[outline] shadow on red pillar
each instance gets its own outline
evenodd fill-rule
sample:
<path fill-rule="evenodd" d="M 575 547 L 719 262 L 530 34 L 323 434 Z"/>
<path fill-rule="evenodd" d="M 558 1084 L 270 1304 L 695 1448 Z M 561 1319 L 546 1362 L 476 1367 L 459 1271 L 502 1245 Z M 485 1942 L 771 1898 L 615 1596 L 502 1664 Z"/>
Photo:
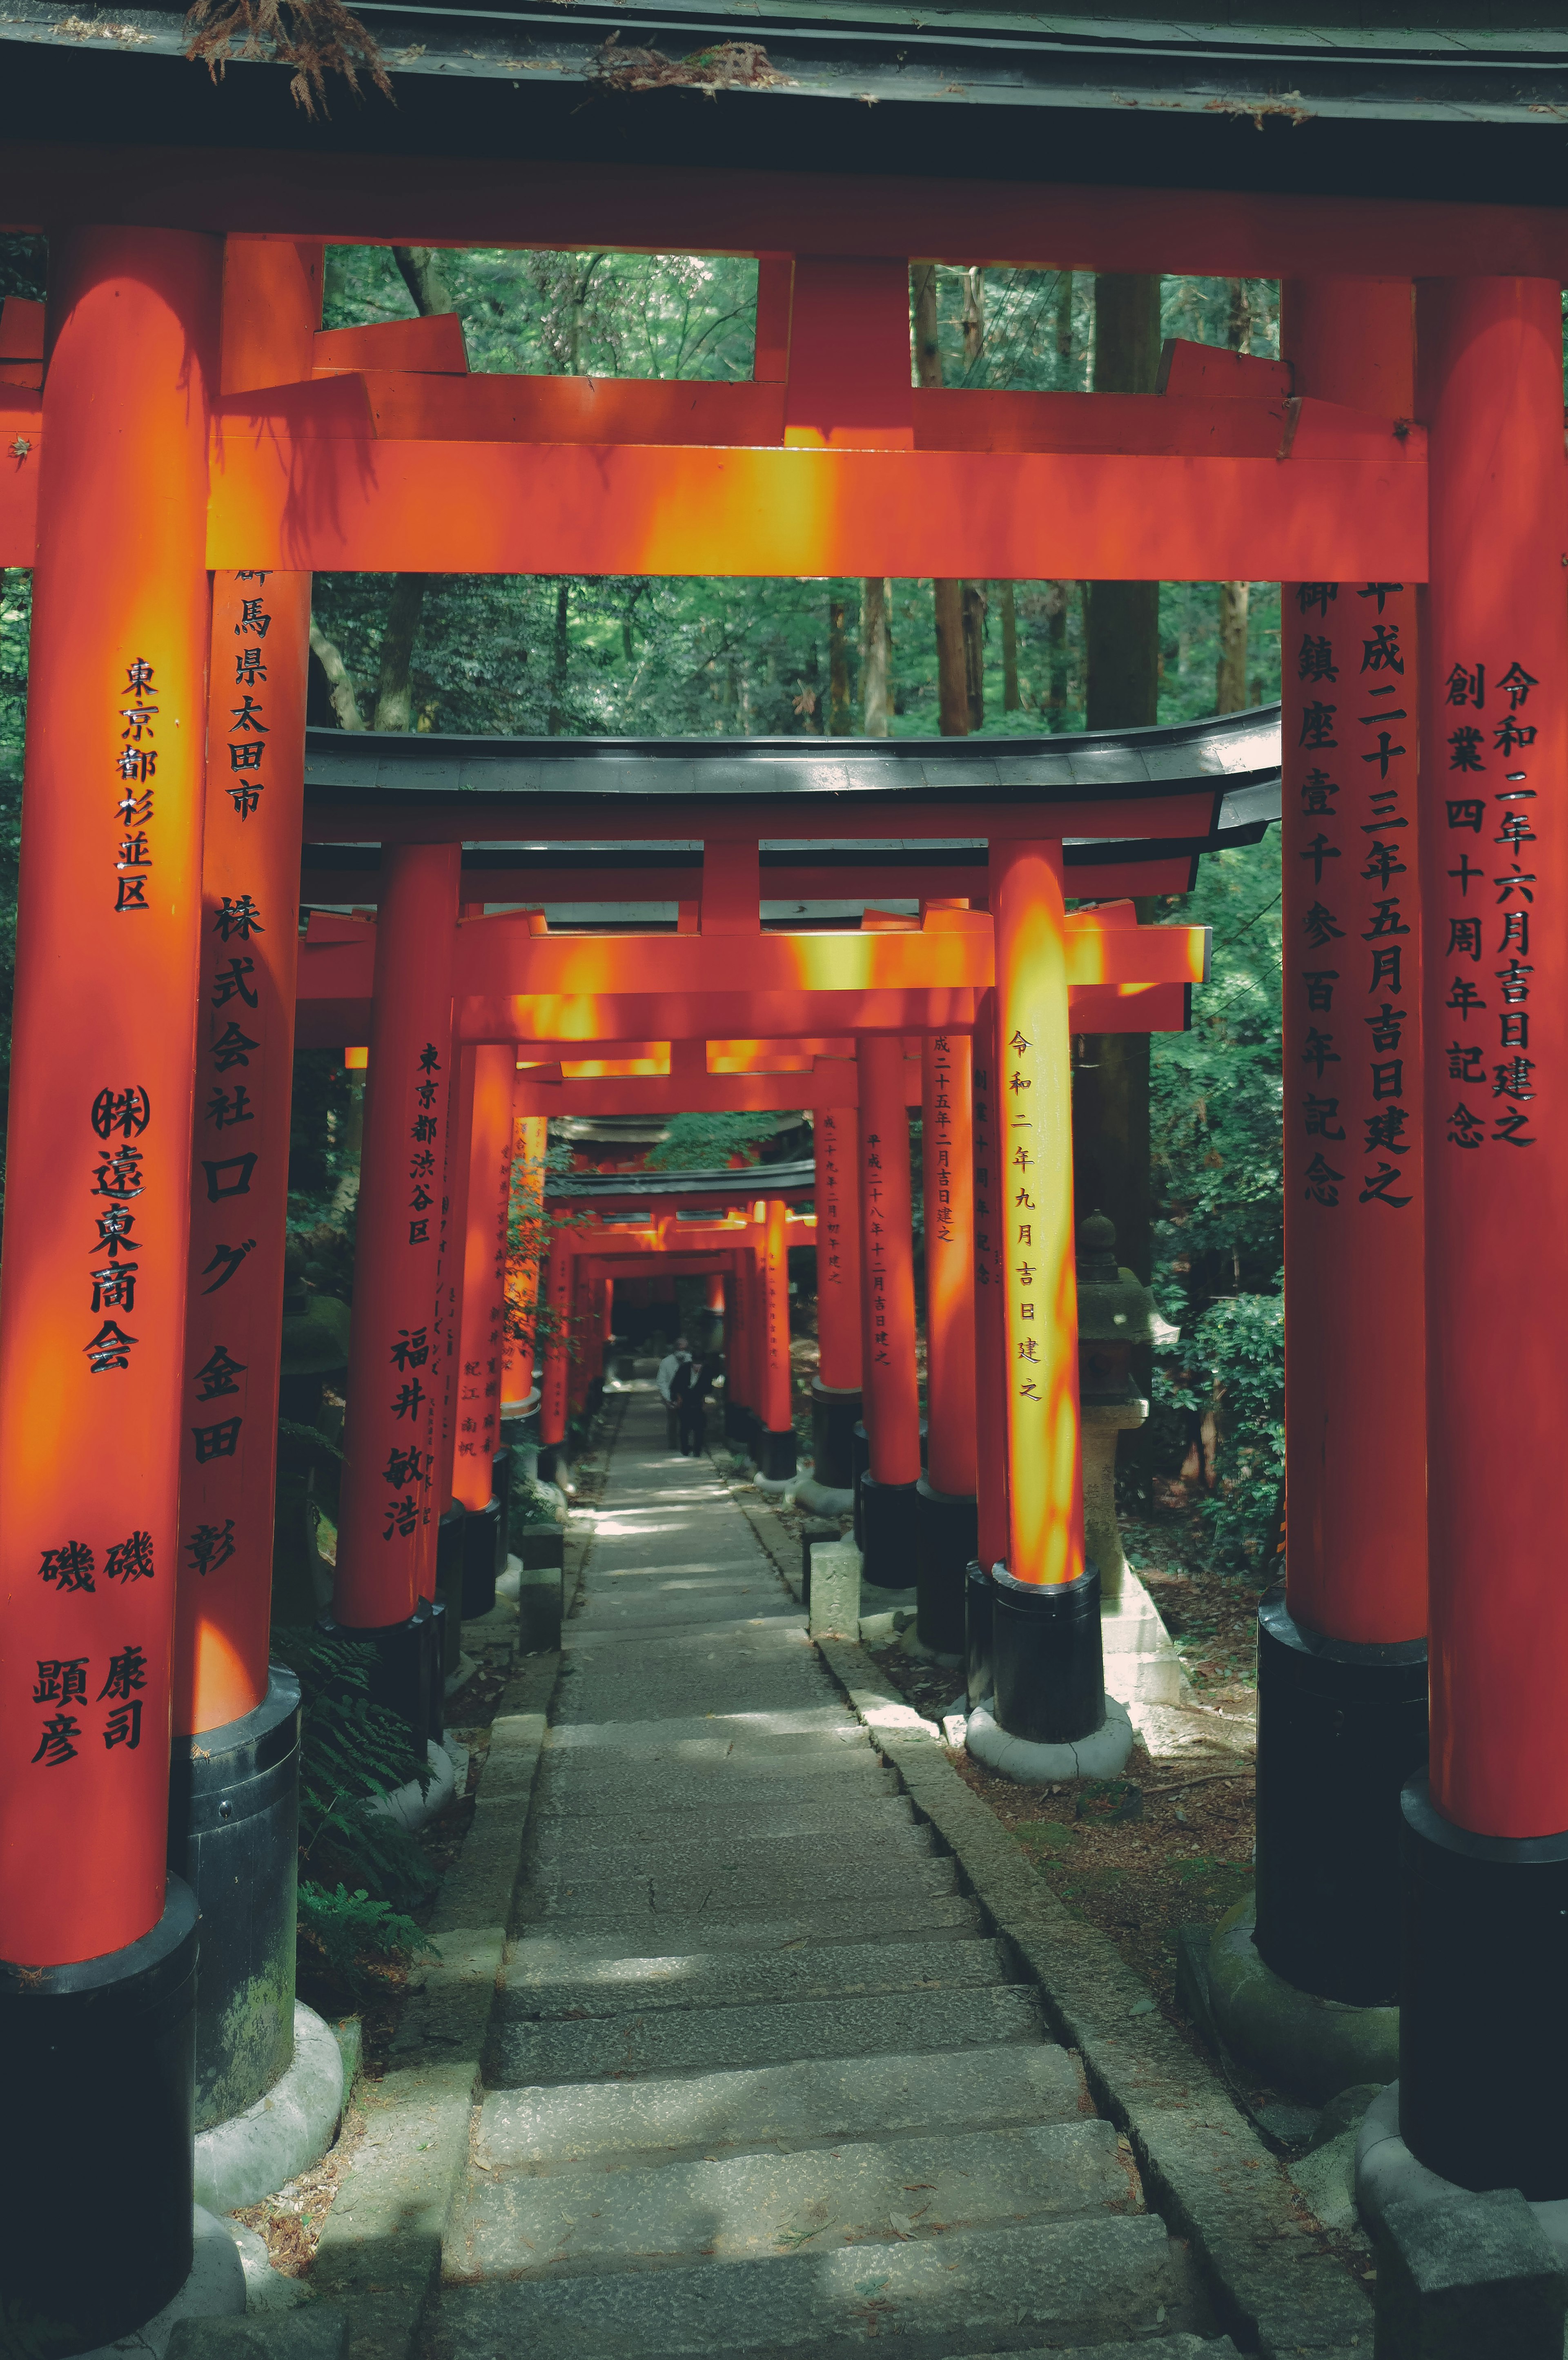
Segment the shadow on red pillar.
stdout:
<path fill-rule="evenodd" d="M 819 1372 L 812 1388 L 813 1478 L 818 1486 L 851 1493 L 854 1480 L 853 1435 L 862 1414 L 861 1238 L 857 1207 L 857 1118 L 853 1106 L 820 1109 L 813 1119 Z"/>
<path fill-rule="evenodd" d="M 761 1382 L 759 1409 L 758 1467 L 761 1477 L 769 1481 L 785 1481 L 796 1472 L 797 1454 L 793 1427 L 787 1235 L 788 1206 L 781 1196 L 766 1200 L 762 1262 Z"/>
<path fill-rule="evenodd" d="M 218 382 L 222 245 L 213 237 L 178 232 L 93 227 L 52 237 L 17 942 L 0 1355 L 0 1657 L 9 1668 L 0 1772 L 0 2081 L 15 2125 L 0 2180 L 0 2276 L 8 2317 L 60 2322 L 69 2350 L 98 2345 L 141 2325 L 172 2296 L 191 2270 L 195 1903 L 183 1882 L 166 1877 L 169 1734 L 197 980 L 201 943 L 201 829 L 210 596 L 205 563 L 208 413 Z M 103 2126 L 106 2091 L 116 2120 L 135 2125 L 134 2162 Z"/>
<path fill-rule="evenodd" d="M 860 1082 L 858 1129 L 863 1298 L 866 1306 L 864 1397 L 870 1466 L 861 1479 L 860 1527 L 865 1579 L 879 1588 L 912 1589 L 916 1573 L 917 1482 L 920 1473 L 920 1405 L 915 1345 L 911 1181 L 902 1041 L 897 1036 L 866 1035 L 856 1042 Z"/>
<path fill-rule="evenodd" d="M 965 1571 L 976 1550 L 976 1385 L 972 1111 L 973 1043 L 968 1033 L 927 1034 L 922 1041 L 922 1166 L 925 1236 L 929 1445 L 927 1472 L 920 1479 L 917 1534 L 918 1637 L 924 1645 L 955 1664 L 964 1655 Z"/>

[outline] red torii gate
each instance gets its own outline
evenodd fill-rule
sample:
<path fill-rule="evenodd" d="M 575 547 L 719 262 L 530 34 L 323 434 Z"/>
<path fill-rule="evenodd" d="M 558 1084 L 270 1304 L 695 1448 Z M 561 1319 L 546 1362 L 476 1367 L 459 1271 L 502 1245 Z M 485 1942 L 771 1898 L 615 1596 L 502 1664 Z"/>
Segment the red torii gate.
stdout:
<path fill-rule="evenodd" d="M 319 237 L 358 216 L 387 235 L 386 172 L 354 158 L 355 191 L 294 196 L 234 158 L 163 202 L 163 225 L 65 227 L 56 238 L 44 387 L 5 387 L 0 561 L 37 565 L 0 1370 L 0 1506 L 5 1662 L 30 1683 L 0 1743 L 1 1931 L 7 2027 L 89 1957 L 131 2014 L 191 1950 L 190 1901 L 164 1878 L 162 1743 L 176 1608 L 193 1619 L 180 1720 L 200 1737 L 267 1710 L 267 1663 L 237 1582 L 220 1590 L 178 1507 L 181 1436 L 226 1432 L 229 1388 L 260 1395 L 269 1265 L 243 1314 L 198 1371 L 183 1359 L 191 1161 L 215 1206 L 272 1186 L 282 1143 L 260 1097 L 198 1098 L 191 1015 L 224 971 L 259 995 L 254 949 L 279 925 L 258 891 L 285 818 L 301 645 L 284 647 L 264 705 L 237 677 L 203 759 L 213 600 L 240 599 L 223 661 L 264 638 L 244 575 L 334 567 L 1277 578 L 1301 585 L 1429 585 L 1421 682 L 1422 908 L 1449 921 L 1424 966 L 1431 1101 L 1424 1189 L 1429 1284 L 1432 1778 L 1406 1788 L 1408 1870 L 1421 1976 L 1406 1994 L 1403 2121 L 1420 2158 L 1455 2179 L 1565 2192 L 1542 2092 L 1568 2090 L 1568 2041 L 1549 2002 L 1568 1868 L 1568 1774 L 1554 1739 L 1563 1601 L 1535 1567 L 1554 1505 L 1553 1338 L 1492 1340 L 1522 1251 L 1543 1300 L 1566 1247 L 1555 1209 L 1563 935 L 1552 923 L 1568 842 L 1532 780 L 1562 770 L 1568 702 L 1559 600 L 1565 524 L 1558 220 L 1519 211 L 1141 196 L 1082 248 L 1278 272 L 1420 271 L 1418 423 L 1321 397 L 1305 333 L 1301 391 L 1241 363 L 1234 399 L 1180 374 L 1159 398 L 911 392 L 902 260 L 850 260 L 827 216 L 773 187 L 733 210 L 735 237 L 766 215 L 792 266 L 763 274 L 774 376 L 702 395 L 698 443 L 678 442 L 666 388 L 622 388 L 590 419 L 582 389 L 422 379 L 391 335 L 385 377 L 317 344 Z M 801 1031 L 800 998 L 828 991 L 809 1029 L 956 1030 L 985 989 L 962 930 L 886 965 L 757 945 L 763 987 L 737 992 L 700 939 L 662 976 L 637 971 L 604 1026 L 604 967 L 574 946 L 542 945 L 520 989 L 553 994 L 552 1039 L 648 1037 L 659 984 L 676 977 L 682 1031 Z M 1051 813 L 978 805 L 964 818 L 991 845 L 999 1130 L 1028 1087 L 1019 1147 L 1038 1175 L 1060 1168 L 1065 1115 L 1058 1042 L 1075 959 Z M 1070 1203 L 1042 1181 L 1040 1295 L 1005 1270 L 1014 1560 L 1062 1593 L 1073 1580 L 1071 1382 L 1034 1397 L 1014 1361 L 1045 1325 L 1061 1371 L 1072 1320 Z M 506 921 L 484 920 L 446 978 L 427 964 L 371 1048 L 382 1157 L 428 1122 L 432 1155 L 452 1146 L 451 1072 L 419 1063 L 457 989 L 474 1041 L 515 1039 Z M 469 218 L 492 240 L 519 202 L 530 234 L 582 238 L 604 208 L 648 239 L 704 179 L 599 188 L 521 175 L 475 196 L 399 192 L 400 220 Z M 915 250 L 1052 254 L 1076 217 L 1071 197 L 1007 209 L 974 189 L 942 193 L 946 227 L 927 238 L 918 192 L 847 207 L 857 235 Z M 1510 2091 L 1480 2045 L 1454 2058 L 1485 1938 L 1543 1963 L 1534 2086 Z M 1369 1614 L 1383 1568 L 1357 1551 L 1353 1613 L 1335 1583 L 1313 1583 L 1302 1652 L 1357 1679 L 1369 1623 L 1413 1643 L 1417 1600 Z M 177 2138 L 145 2165 L 162 2199 L 92 2331 L 116 2331 L 115 2302 L 173 2288 L 190 2257 Z M 459 853 L 412 825 L 389 861 L 386 923 L 457 900 Z M 1478 799 L 1483 825 L 1524 811 L 1529 836 L 1503 834 L 1485 923 L 1447 849 Z M 380 1313 L 434 1300 L 438 1240 L 422 1231 Z M 1290 1185 L 1339 1186 L 1312 1171 L 1336 1116 L 1298 1109 Z M 61 2283 L 43 2213 L 18 2232 L 49 2287 Z M 100 184 L 75 175 L 56 218 L 82 224 Z M 1346 1337 L 1387 1306 L 1335 1290 Z M 246 827 L 232 868 L 200 815 Z M 404 1448 L 435 1450 L 433 1409 Z"/>

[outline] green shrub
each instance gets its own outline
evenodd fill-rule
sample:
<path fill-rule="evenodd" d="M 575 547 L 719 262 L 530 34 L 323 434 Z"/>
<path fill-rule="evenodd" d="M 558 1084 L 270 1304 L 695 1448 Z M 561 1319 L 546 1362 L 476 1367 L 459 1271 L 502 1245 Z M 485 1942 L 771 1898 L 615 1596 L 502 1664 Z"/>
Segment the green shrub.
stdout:
<path fill-rule="evenodd" d="M 341 1881 L 333 1893 L 314 1883 L 302 1883 L 298 1892 L 300 1930 L 313 1939 L 329 1971 L 344 1981 L 357 1994 L 363 1994 L 373 1983 L 364 1964 L 367 1956 L 379 1961 L 408 1961 L 434 1948 L 414 1920 L 395 1911 L 387 1901 L 372 1897 L 363 1886 L 351 1894 Z"/>
<path fill-rule="evenodd" d="M 1179 1351 L 1155 1371 L 1156 1400 L 1171 1408 L 1214 1414 L 1219 1438 L 1215 1462 L 1215 1487 L 1201 1504 L 1223 1558 L 1236 1565 L 1255 1563 L 1266 1544 L 1284 1472 L 1284 1303 L 1279 1295 L 1242 1295 L 1216 1301 L 1201 1316 Z"/>
<path fill-rule="evenodd" d="M 302 1884 L 318 1868 L 353 1886 L 362 1885 L 376 1901 L 395 1908 L 419 1905 L 435 1890 L 439 1879 L 412 1837 L 395 1819 L 365 1811 L 365 1803 L 415 1781 L 427 1792 L 432 1773 L 400 1715 L 369 1700 L 370 1660 L 366 1647 L 306 1629 L 274 1629 L 271 1650 L 300 1680 L 302 1697 L 299 1799 L 299 1855 Z"/>

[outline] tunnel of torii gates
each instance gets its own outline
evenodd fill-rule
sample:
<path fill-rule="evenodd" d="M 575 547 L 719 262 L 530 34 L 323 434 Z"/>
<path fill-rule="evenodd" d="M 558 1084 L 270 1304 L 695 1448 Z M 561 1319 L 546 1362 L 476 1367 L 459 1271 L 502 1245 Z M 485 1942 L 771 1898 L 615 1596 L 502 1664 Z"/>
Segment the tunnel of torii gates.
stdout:
<path fill-rule="evenodd" d="M 692 937 L 552 940 L 517 916 L 459 914 L 474 826 L 403 783 L 311 813 L 322 842 L 380 844 L 376 959 L 367 924 L 298 955 L 307 620 L 311 570 L 1272 580 L 1283 583 L 1290 1544 L 1285 1588 L 1264 1605 L 1258 1948 L 1300 1990 L 1359 2005 L 1402 1997 L 1401 2127 L 1419 2158 L 1458 2182 L 1567 2196 L 1568 1752 L 1559 1742 L 1568 1596 L 1557 1567 L 1563 1153 L 1565 637 L 1561 216 L 1521 209 L 1124 191 L 1081 194 L 882 188 L 869 213 L 885 258 L 825 257 L 809 178 L 736 176 L 724 232 L 760 257 L 755 381 L 702 386 L 464 376 L 455 322 L 319 333 L 322 236 L 452 238 L 417 174 L 397 223 L 310 213 L 309 241 L 203 207 L 198 171 L 158 225 L 69 225 L 51 237 L 48 314 L 6 303 L 0 563 L 35 569 L 0 1343 L 0 2077 L 29 2134 L 0 2228 L 6 2299 L 97 2342 L 148 2315 L 191 2262 L 190 2019 L 201 1887 L 206 2119 L 280 2067 L 288 2029 L 213 2058 L 212 2010 L 281 1974 L 295 1692 L 267 1669 L 268 1546 L 296 964 L 354 1010 L 325 1036 L 370 1047 L 336 1619 L 408 1682 L 422 1661 L 453 1411 L 455 1241 L 441 1263 L 441 1211 L 479 1128 L 511 1119 L 480 1075 L 630 1041 L 854 1040 L 857 1154 L 904 1114 L 904 1043 L 942 1038 L 975 1068 L 977 1387 L 1000 1406 L 979 1421 L 980 1553 L 999 1710 L 1043 1740 L 1075 1725 L 1096 1577 L 1081 1561 L 1069 1131 L 1069 993 L 1192 980 L 1192 935 L 1063 912 L 1063 840 L 1204 834 L 1214 794 L 1150 776 L 1111 792 L 1025 754 L 1012 771 L 929 756 L 920 788 L 866 799 L 827 754 L 814 788 L 772 795 L 694 753 L 682 788 L 639 803 L 614 784 L 493 798 L 516 843 L 568 846 L 615 838 L 702 847 Z M 1175 346 L 1152 397 L 910 388 L 907 256 L 941 253 L 960 219 L 964 259 L 1151 270 L 1254 271 L 1283 281 L 1281 363 Z M 931 890 L 917 931 L 760 929 L 758 842 L 884 839 L 981 842 L 985 871 Z M 703 245 L 659 176 L 630 166 L 539 218 L 544 243 Z M 915 1481 L 902 1274 L 864 1359 L 876 1488 Z M 1484 2004 L 1501 1959 L 1532 2070 L 1497 2070 Z M 463 1263 L 494 1317 L 499 1179 Z M 82 2135 L 112 2088 L 137 2147 Z M 72 2259 L 82 2208 L 96 2216 L 93 2286 Z M 906 1393 L 879 1460 L 877 1376 Z M 905 1216 L 898 1156 L 879 1173 L 889 1233 Z M 256 202 L 301 218 L 276 169 Z"/>

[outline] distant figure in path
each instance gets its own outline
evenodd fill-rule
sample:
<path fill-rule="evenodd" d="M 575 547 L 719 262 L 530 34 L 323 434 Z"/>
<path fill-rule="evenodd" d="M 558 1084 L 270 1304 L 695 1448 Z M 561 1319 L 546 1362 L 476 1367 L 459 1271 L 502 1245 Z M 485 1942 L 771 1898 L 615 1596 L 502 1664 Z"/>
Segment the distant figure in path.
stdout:
<path fill-rule="evenodd" d="M 716 1360 L 709 1355 L 699 1364 L 690 1360 L 678 1369 L 671 1386 L 679 1420 L 679 1439 L 681 1455 L 699 1456 L 705 1443 L 706 1395 L 716 1371 Z"/>
<path fill-rule="evenodd" d="M 671 1349 L 659 1364 L 657 1373 L 657 1382 L 661 1397 L 667 1408 L 675 1409 L 679 1406 L 674 1380 L 681 1371 L 691 1369 L 691 1359 L 687 1338 L 682 1335 L 677 1337 Z"/>

